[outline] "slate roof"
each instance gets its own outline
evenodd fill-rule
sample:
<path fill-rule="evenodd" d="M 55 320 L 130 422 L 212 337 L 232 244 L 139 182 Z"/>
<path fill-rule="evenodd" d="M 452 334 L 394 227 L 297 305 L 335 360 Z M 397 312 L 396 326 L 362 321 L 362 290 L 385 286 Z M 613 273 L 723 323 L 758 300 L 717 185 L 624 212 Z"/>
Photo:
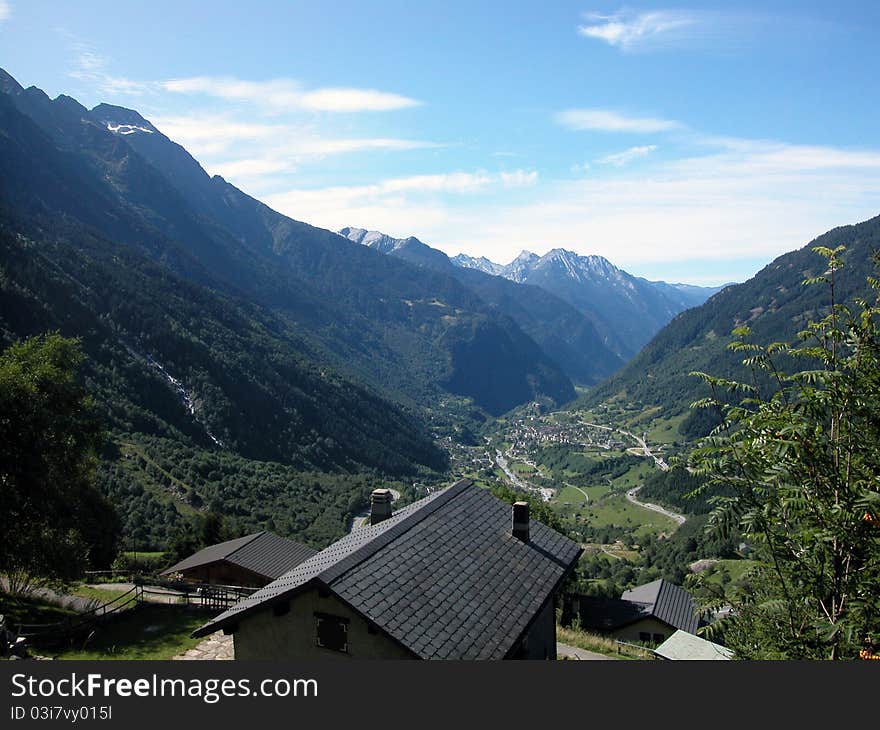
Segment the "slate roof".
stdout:
<path fill-rule="evenodd" d="M 733 651 L 725 647 L 678 629 L 676 632 L 654 650 L 654 653 L 664 659 L 671 660 L 729 660 L 733 658 Z"/>
<path fill-rule="evenodd" d="M 252 612 L 264 610 L 314 586 L 327 589 L 421 659 L 499 659 L 511 652 L 545 603 L 580 556 L 580 545 L 532 519 L 528 544 L 511 535 L 512 507 L 465 479 L 451 486 L 403 509 L 381 523 L 356 530 L 245 599 L 194 632 L 197 637 L 234 624 Z"/>
<path fill-rule="evenodd" d="M 179 572 L 219 562 L 226 562 L 272 580 L 276 579 L 295 566 L 316 554 L 315 550 L 307 546 L 266 531 L 262 531 L 207 547 L 184 559 L 164 571 L 163 575 Z"/>
<path fill-rule="evenodd" d="M 674 628 L 695 634 L 699 624 L 699 620 L 693 598 L 685 589 L 662 579 L 622 592 L 620 600 L 580 597 L 580 609 L 581 625 L 587 628 L 603 630 L 615 630 L 647 618 L 655 618 Z"/>

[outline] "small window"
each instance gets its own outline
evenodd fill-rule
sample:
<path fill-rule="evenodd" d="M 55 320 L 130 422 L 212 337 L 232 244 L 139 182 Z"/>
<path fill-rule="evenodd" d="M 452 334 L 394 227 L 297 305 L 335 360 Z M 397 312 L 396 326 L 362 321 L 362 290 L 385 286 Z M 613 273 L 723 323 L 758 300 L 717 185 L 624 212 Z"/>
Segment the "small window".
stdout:
<path fill-rule="evenodd" d="M 649 632 L 640 632 L 639 635 L 639 641 L 646 643 L 649 643 L 651 640 L 651 636 Z"/>
<path fill-rule="evenodd" d="M 336 651 L 348 653 L 348 643 L 347 641 L 349 620 L 344 618 L 330 615 L 315 613 L 316 625 L 316 640 L 317 646 Z"/>
<path fill-rule="evenodd" d="M 653 635 L 653 642 L 657 644 L 661 644 L 664 640 L 664 636 L 662 634 L 656 633 L 654 634 Z"/>

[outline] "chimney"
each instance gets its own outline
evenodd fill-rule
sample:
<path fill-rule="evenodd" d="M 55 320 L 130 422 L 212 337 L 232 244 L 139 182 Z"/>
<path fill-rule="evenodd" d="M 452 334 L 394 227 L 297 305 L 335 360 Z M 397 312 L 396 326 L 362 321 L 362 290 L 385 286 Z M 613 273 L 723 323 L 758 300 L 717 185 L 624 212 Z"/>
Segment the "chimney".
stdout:
<path fill-rule="evenodd" d="M 392 498 L 391 490 L 382 488 L 373 490 L 371 496 L 370 524 L 374 525 L 391 517 L 392 513 L 391 506 Z"/>
<path fill-rule="evenodd" d="M 513 508 L 512 531 L 513 536 L 524 542 L 529 542 L 529 502 L 519 501 L 514 503 Z"/>

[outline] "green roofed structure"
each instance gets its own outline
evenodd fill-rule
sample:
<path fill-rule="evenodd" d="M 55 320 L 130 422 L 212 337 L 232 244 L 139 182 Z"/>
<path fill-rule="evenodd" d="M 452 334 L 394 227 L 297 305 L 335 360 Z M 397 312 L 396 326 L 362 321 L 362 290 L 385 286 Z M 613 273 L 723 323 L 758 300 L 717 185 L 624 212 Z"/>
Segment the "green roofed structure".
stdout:
<path fill-rule="evenodd" d="M 670 660 L 729 660 L 733 658 L 733 651 L 725 647 L 679 629 L 654 650 L 654 654 L 661 659 Z"/>

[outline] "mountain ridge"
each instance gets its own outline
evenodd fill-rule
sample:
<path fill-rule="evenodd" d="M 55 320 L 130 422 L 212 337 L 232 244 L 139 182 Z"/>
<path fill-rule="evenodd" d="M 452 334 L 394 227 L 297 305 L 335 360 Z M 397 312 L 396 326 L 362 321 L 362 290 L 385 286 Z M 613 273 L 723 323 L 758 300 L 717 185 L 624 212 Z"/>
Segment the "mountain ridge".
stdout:
<path fill-rule="evenodd" d="M 497 264 L 484 257 L 476 258 L 461 253 L 452 258 L 411 236 L 399 239 L 380 232 L 361 228 L 345 227 L 338 233 L 372 249 L 422 265 L 450 270 L 450 266 L 477 271 L 487 275 L 503 278 L 518 284 L 538 287 L 569 304 L 589 319 L 607 348 L 622 362 L 634 356 L 656 331 L 681 311 L 704 301 L 724 287 L 704 287 L 656 282 L 630 275 L 603 257 L 596 255 L 584 256 L 562 248 L 553 248 L 542 256 L 524 250 L 507 265 Z"/>
<path fill-rule="evenodd" d="M 340 234 L 359 244 L 393 257 L 408 261 L 416 265 L 449 274 L 473 291 L 489 304 L 510 317 L 558 363 L 572 380 L 584 385 L 593 385 L 621 367 L 624 361 L 607 347 L 592 322 L 568 303 L 546 290 L 500 277 L 478 270 L 456 266 L 446 254 L 429 246 L 413 236 L 397 239 L 377 231 L 370 231 L 360 228 L 347 227 L 340 230 Z"/>
<path fill-rule="evenodd" d="M 452 277 L 409 267 L 406 263 L 372 253 L 335 234 L 283 216 L 216 176 L 210 177 L 192 156 L 133 110 L 102 104 L 87 112 L 60 97 L 53 102 L 40 90 L 25 90 L 6 79 L 4 99 L 51 138 L 58 153 L 10 119 L 35 157 L 52 154 L 57 175 L 39 178 L 21 159 L 16 163 L 22 184 L 5 190 L 15 212 L 37 207 L 83 221 L 102 235 L 137 246 L 143 255 L 165 263 L 187 279 L 246 298 L 282 312 L 291 324 L 306 329 L 335 366 L 412 404 L 433 402 L 438 391 L 460 395 L 496 414 L 544 393 L 560 403 L 575 396 L 571 385 L 556 365 L 507 318 L 492 309 Z M 501 376 L 472 387 L 487 343 L 498 348 L 492 367 Z M 13 145 L 8 154 L 22 152 Z"/>
<path fill-rule="evenodd" d="M 593 406 L 607 400 L 622 397 L 646 407 L 661 407 L 665 415 L 688 414 L 681 433 L 691 436 L 703 435 L 709 426 L 705 411 L 688 411 L 689 403 L 709 394 L 706 387 L 687 373 L 697 370 L 732 379 L 751 378 L 741 363 L 743 356 L 725 349 L 734 328 L 747 323 L 751 330 L 750 340 L 765 345 L 775 341 L 794 341 L 807 322 L 823 316 L 830 306 L 830 294 L 826 287 L 816 285 L 804 286 L 804 280 L 826 273 L 826 260 L 811 249 L 816 246 L 832 247 L 846 246 L 843 256 L 844 266 L 835 275 L 835 291 L 838 302 L 852 302 L 855 297 L 869 297 L 870 291 L 865 279 L 874 272 L 873 258 L 880 249 L 880 215 L 860 223 L 834 228 L 800 248 L 779 256 L 745 282 L 727 287 L 701 305 L 682 312 L 666 325 L 630 363 L 586 396 L 586 404 Z"/>

